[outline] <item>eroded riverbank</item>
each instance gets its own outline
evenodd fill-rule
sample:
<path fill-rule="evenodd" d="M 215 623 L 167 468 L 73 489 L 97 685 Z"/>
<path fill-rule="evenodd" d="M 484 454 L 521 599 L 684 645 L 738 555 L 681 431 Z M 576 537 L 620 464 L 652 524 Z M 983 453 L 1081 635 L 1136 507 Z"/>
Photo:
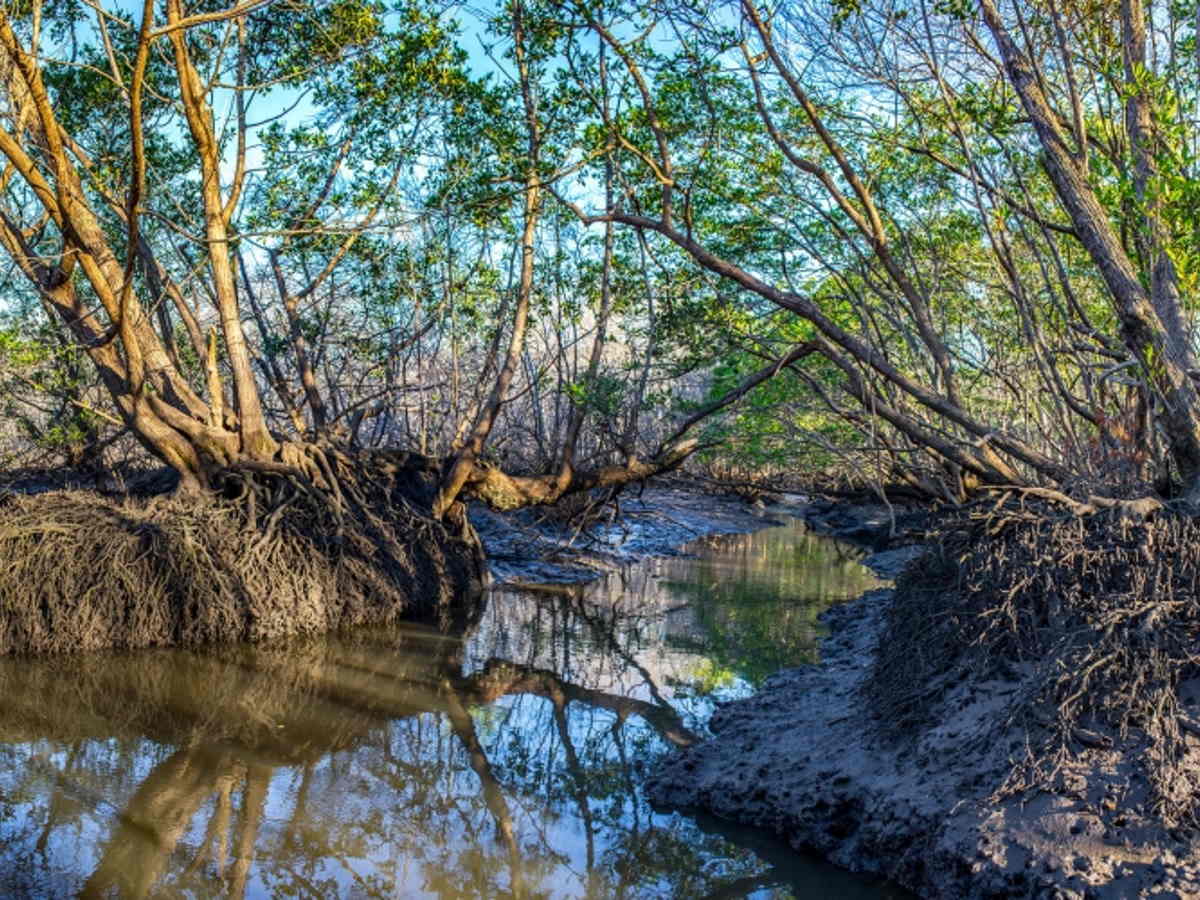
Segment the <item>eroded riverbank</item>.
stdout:
<path fill-rule="evenodd" d="M 863 695 L 894 592 L 875 590 L 821 614 L 831 633 L 819 643 L 820 664 L 778 672 L 754 695 L 720 708 L 709 725 L 717 737 L 673 753 L 649 778 L 648 796 L 666 808 L 703 810 L 729 820 L 767 828 L 798 848 L 814 851 L 847 868 L 882 875 L 932 898 L 1187 898 L 1200 896 L 1200 843 L 1192 827 L 1165 828 L 1155 812 L 1148 786 L 1133 764 L 1145 750 L 1137 733 L 1115 739 L 1080 730 L 1050 789 L 999 798 L 993 793 L 1027 750 L 1020 729 L 1003 724 L 1013 700 L 1033 682 L 1019 666 L 1003 680 L 967 680 L 949 685 L 926 728 L 905 737 L 879 728 Z M 1188 738 L 1187 751 L 1193 770 L 1200 768 L 1200 742 Z M 877 556 L 892 566 L 913 550 Z"/>

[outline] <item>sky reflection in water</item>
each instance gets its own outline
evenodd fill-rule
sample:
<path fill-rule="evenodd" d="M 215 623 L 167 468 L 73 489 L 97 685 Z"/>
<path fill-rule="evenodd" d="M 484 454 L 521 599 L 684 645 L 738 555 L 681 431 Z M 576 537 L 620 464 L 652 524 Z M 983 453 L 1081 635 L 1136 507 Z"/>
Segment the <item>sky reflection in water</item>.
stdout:
<path fill-rule="evenodd" d="M 218 648 L 202 653 L 172 650 L 39 661 L 0 661 L 0 896 L 140 896 L 848 898 L 901 896 L 889 889 L 794 854 L 759 834 L 651 809 L 638 788 L 657 756 L 702 735 L 715 703 L 743 696 L 779 667 L 812 659 L 819 610 L 876 584 L 852 553 L 795 525 L 695 544 L 695 557 L 652 561 L 582 589 L 492 593 L 476 625 L 450 636 L 425 627 L 364 631 L 278 646 Z"/>

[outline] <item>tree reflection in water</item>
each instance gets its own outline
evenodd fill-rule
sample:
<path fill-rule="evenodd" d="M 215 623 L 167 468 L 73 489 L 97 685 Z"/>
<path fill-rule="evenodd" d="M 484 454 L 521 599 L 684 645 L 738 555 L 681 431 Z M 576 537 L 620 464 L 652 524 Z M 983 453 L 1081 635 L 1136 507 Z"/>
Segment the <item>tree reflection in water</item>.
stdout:
<path fill-rule="evenodd" d="M 657 755 L 697 739 L 715 702 L 747 692 L 760 673 L 765 623 L 804 622 L 804 629 L 776 628 L 779 664 L 797 661 L 812 649 L 814 612 L 871 584 L 863 569 L 788 528 L 700 547 L 698 557 L 645 564 L 585 588 L 494 593 L 472 621 L 448 632 L 421 626 L 345 634 L 283 645 L 95 655 L 66 660 L 0 661 L 0 895 L 169 896 L 697 897 L 888 896 L 888 891 L 755 840 L 650 809 L 637 787 Z M 825 582 L 797 580 L 796 567 L 825 568 Z"/>

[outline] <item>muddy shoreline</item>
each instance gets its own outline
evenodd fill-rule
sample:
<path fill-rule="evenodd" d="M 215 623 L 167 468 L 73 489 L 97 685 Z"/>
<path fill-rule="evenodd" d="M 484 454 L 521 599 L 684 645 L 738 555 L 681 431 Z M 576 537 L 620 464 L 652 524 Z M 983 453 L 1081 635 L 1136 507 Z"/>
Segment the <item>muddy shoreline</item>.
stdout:
<path fill-rule="evenodd" d="M 847 869 L 883 876 L 927 898 L 1183 898 L 1200 896 L 1200 843 L 1194 830 L 1161 828 L 1150 809 L 1145 788 L 1129 763 L 1140 752 L 1136 735 L 1107 747 L 1081 747 L 1062 770 L 1055 791 L 996 802 L 992 796 L 1002 772 L 1022 749 L 1013 730 L 1011 742 L 984 739 L 1020 681 L 963 684 L 949 691 L 928 730 L 904 740 L 881 735 L 859 693 L 874 658 L 893 591 L 884 588 L 829 610 L 821 617 L 831 633 L 820 644 L 821 663 L 775 674 L 756 695 L 720 709 L 709 725 L 716 737 L 671 755 L 653 772 L 647 786 L 651 800 L 662 807 L 707 813 L 774 832 L 797 849 L 816 852 Z M 863 560 L 887 578 L 920 553 L 912 545 L 883 551 Z M 844 507 L 833 510 L 834 519 L 869 519 L 878 512 Z M 830 531 L 819 510 L 804 517 L 815 530 Z M 1200 743 L 1192 745 L 1200 767 Z"/>
<path fill-rule="evenodd" d="M 931 516 L 925 510 L 849 503 L 801 494 L 776 494 L 770 502 L 748 500 L 689 483 L 653 486 L 623 499 L 615 517 L 580 531 L 568 523 L 557 522 L 537 508 L 497 514 L 478 504 L 470 510 L 471 521 L 484 544 L 494 584 L 512 586 L 527 584 L 571 584 L 591 581 L 609 572 L 649 558 L 681 555 L 687 543 L 710 536 L 744 534 L 802 519 L 812 531 L 859 547 L 866 555 L 863 562 L 882 578 L 893 578 L 913 556 Z"/>
<path fill-rule="evenodd" d="M 577 584 L 592 581 L 607 573 L 648 558 L 681 555 L 684 545 L 704 537 L 747 533 L 784 524 L 788 519 L 801 517 L 811 501 L 804 495 L 783 495 L 781 503 L 752 504 L 736 496 L 706 492 L 687 486 L 651 486 L 622 500 L 618 509 L 583 529 L 549 515 L 544 510 L 528 509 L 499 514 L 477 504 L 470 509 L 470 519 L 484 545 L 494 585 L 516 587 L 528 584 Z"/>

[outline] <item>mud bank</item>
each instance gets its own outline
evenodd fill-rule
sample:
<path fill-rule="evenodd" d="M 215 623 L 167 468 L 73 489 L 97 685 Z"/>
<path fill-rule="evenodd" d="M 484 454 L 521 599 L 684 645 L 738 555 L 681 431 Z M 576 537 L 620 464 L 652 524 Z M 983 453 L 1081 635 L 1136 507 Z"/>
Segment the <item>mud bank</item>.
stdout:
<path fill-rule="evenodd" d="M 1109 747 L 1080 745 L 1059 774 L 1055 790 L 996 802 L 992 792 L 1024 749 L 1014 729 L 1011 740 L 994 740 L 994 725 L 1022 681 L 963 683 L 949 690 L 934 717 L 935 725 L 909 739 L 885 738 L 870 719 L 859 693 L 876 652 L 892 590 L 879 590 L 828 611 L 823 618 L 831 633 L 821 644 L 821 664 L 778 673 L 758 694 L 720 709 L 709 724 L 716 737 L 670 756 L 651 777 L 647 790 L 653 802 L 668 807 L 708 812 L 729 820 L 771 829 L 799 849 L 814 850 L 845 868 L 881 875 L 930 898 L 1183 898 L 1200 896 L 1200 844 L 1194 829 L 1161 827 L 1151 812 L 1147 788 L 1130 763 L 1140 753 L 1135 736 Z M 893 567 L 899 557 L 882 555 Z"/>
<path fill-rule="evenodd" d="M 471 522 L 484 545 L 492 579 L 497 584 L 570 584 L 590 581 L 612 571 L 647 558 L 678 555 L 687 543 L 706 536 L 747 533 L 782 524 L 790 517 L 803 516 L 809 509 L 808 497 L 796 495 L 770 505 L 753 505 L 740 498 L 687 488 L 653 486 L 624 500 L 611 514 L 583 529 L 549 517 L 544 510 L 530 509 L 500 514 L 476 504 L 470 511 Z"/>

